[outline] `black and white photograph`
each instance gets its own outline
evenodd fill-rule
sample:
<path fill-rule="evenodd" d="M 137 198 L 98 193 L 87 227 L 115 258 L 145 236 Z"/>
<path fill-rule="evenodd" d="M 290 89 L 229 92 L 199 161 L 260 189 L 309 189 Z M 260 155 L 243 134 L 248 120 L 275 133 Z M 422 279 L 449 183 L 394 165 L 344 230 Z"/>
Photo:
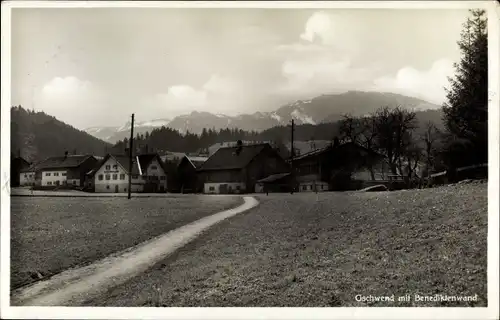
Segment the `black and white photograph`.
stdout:
<path fill-rule="evenodd" d="M 1 296 L 2 318 L 183 319 L 263 319 L 359 319 L 379 318 L 499 319 L 498 255 L 500 10 L 499 1 L 447 2 L 374 1 L 276 2 L 7 1 L 2 3 Z"/>

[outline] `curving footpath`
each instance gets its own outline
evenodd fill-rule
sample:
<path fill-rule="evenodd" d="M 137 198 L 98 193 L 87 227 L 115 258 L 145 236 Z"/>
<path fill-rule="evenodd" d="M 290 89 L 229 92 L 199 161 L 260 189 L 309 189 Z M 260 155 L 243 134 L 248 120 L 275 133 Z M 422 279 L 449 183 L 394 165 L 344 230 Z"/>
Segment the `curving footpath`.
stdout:
<path fill-rule="evenodd" d="M 86 300 L 105 292 L 109 289 L 124 282 L 146 270 L 195 238 L 201 233 L 216 223 L 257 206 L 259 202 L 253 197 L 244 197 L 244 202 L 241 206 L 214 214 L 203 218 L 136 246 L 110 256 L 85 267 L 67 270 L 48 279 L 14 291 L 11 296 L 11 306 L 75 306 L 80 305 Z"/>

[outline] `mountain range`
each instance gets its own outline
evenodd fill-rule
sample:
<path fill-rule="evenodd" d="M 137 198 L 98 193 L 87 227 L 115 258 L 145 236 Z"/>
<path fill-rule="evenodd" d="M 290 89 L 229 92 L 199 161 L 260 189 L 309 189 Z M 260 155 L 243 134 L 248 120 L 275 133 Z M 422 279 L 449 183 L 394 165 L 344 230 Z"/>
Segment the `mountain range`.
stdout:
<path fill-rule="evenodd" d="M 401 106 L 415 111 L 436 110 L 441 107 L 420 99 L 392 93 L 375 92 L 349 91 L 341 94 L 334 94 L 322 95 L 309 100 L 298 100 L 282 106 L 271 112 L 258 112 L 233 116 L 194 111 L 189 114 L 178 116 L 172 119 L 163 118 L 134 123 L 134 133 L 144 133 L 163 126 L 172 128 L 182 133 L 188 132 L 200 134 L 204 128 L 220 129 L 229 128 L 237 128 L 247 131 L 262 131 L 277 126 L 287 125 L 293 119 L 297 125 L 304 124 L 317 124 L 337 121 L 341 119 L 344 114 L 350 114 L 357 117 L 362 117 L 374 112 L 379 108 L 384 106 L 393 107 Z M 115 143 L 130 135 L 131 122 L 119 127 L 93 127 L 83 130 L 91 135 L 109 143 Z"/>

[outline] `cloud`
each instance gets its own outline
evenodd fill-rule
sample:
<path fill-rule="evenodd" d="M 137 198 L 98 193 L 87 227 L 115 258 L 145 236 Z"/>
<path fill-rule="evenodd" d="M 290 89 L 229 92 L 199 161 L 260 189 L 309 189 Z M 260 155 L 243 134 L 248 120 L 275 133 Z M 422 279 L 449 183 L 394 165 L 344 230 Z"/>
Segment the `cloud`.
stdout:
<path fill-rule="evenodd" d="M 374 84 L 371 90 L 384 91 L 388 91 L 403 94 L 420 98 L 436 104 L 440 104 L 444 102 L 446 98 L 446 94 L 444 88 L 448 86 L 448 77 L 453 76 L 454 72 L 453 62 L 447 59 L 442 59 L 434 62 L 432 66 L 427 70 L 421 71 L 409 66 L 402 68 L 394 75 L 381 77 L 374 80 Z"/>
<path fill-rule="evenodd" d="M 189 86 L 185 85 L 175 85 L 170 87 L 166 93 L 157 95 L 158 99 L 162 101 L 168 109 L 169 111 L 180 112 L 184 110 L 190 110 L 204 107 L 206 104 L 206 92 L 201 90 L 197 90 Z"/>
<path fill-rule="evenodd" d="M 73 76 L 66 77 L 55 77 L 45 84 L 35 95 L 35 109 L 42 110 L 51 115 L 55 115 L 60 120 L 73 125 L 78 128 L 82 129 L 86 127 L 88 123 L 92 123 L 111 112 L 108 106 L 107 96 L 102 92 L 91 82 L 86 80 L 82 80 Z"/>
<path fill-rule="evenodd" d="M 89 81 L 81 80 L 72 76 L 63 78 L 59 77 L 54 78 L 43 86 L 42 91 L 43 97 L 48 99 L 63 100 L 69 99 L 70 100 L 75 99 L 79 99 L 87 97 L 92 93 L 92 86 Z"/>
<path fill-rule="evenodd" d="M 156 101 L 160 103 L 163 109 L 168 112 L 170 116 L 176 116 L 189 113 L 193 111 L 224 112 L 229 112 L 233 111 L 235 102 L 238 101 L 238 95 L 243 92 L 243 88 L 236 79 L 218 74 L 214 74 L 198 89 L 185 85 L 175 85 L 168 88 L 167 93 L 161 93 L 156 95 Z"/>
<path fill-rule="evenodd" d="M 310 17 L 306 23 L 304 32 L 300 36 L 301 39 L 311 42 L 313 42 L 318 38 L 324 43 L 329 41 L 332 30 L 333 23 L 329 15 L 323 12 L 316 12 Z"/>
<path fill-rule="evenodd" d="M 307 21 L 304 27 L 304 32 L 299 36 L 302 41 L 274 47 L 274 53 L 281 56 L 283 60 L 281 71 L 287 82 L 278 89 L 281 93 L 292 92 L 310 96 L 317 94 L 339 92 L 354 89 L 363 89 L 378 68 L 373 64 L 356 66 L 353 63 L 350 42 L 341 41 L 344 35 L 335 33 L 334 23 L 335 15 L 319 12 L 315 12 Z"/>

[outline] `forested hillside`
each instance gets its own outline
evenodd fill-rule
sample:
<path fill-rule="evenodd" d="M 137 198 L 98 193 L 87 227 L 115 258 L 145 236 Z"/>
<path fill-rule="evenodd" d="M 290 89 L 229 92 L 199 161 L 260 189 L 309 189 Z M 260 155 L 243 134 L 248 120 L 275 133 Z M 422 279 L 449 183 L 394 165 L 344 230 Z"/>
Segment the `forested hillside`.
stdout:
<path fill-rule="evenodd" d="M 62 122 L 51 116 L 41 112 L 30 111 L 19 106 L 11 108 L 11 153 L 16 156 L 20 155 L 31 162 L 38 161 L 50 156 L 63 155 L 66 150 L 68 153 L 103 155 L 111 145 L 88 134 Z"/>

